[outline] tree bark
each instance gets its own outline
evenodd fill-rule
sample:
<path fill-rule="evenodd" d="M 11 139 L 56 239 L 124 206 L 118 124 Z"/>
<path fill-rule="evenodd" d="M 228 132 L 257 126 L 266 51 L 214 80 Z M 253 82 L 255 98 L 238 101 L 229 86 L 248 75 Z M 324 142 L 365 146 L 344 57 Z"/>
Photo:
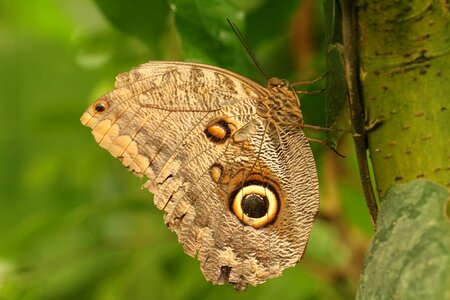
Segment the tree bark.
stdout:
<path fill-rule="evenodd" d="M 450 101 L 450 1 L 416 1 L 402 0 L 396 1 L 386 0 L 382 1 L 360 0 L 351 2 L 357 3 L 357 14 L 359 58 L 360 65 L 359 77 L 364 104 L 371 120 L 382 118 L 385 122 L 376 129 L 368 133 L 369 148 L 374 170 L 378 193 L 382 195 L 390 187 L 398 183 L 405 183 L 417 178 L 426 178 L 450 187 L 450 155 L 449 146 L 450 136 L 449 115 Z"/>

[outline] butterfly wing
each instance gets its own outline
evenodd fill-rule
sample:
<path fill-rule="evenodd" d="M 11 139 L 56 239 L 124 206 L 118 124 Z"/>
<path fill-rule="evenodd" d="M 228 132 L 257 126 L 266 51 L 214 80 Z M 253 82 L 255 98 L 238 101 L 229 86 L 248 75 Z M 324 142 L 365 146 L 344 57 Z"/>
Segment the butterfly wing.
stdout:
<path fill-rule="evenodd" d="M 82 124 L 91 127 L 96 141 L 138 176 L 144 176 L 149 179 L 145 186 L 155 194 L 154 200 L 157 207 L 165 212 L 164 220 L 171 230 L 175 231 L 187 254 L 198 257 L 203 272 L 208 281 L 221 284 L 229 282 L 243 288 L 248 283 L 255 285 L 280 274 L 286 267 L 294 265 L 302 257 L 313 220 L 318 208 L 318 188 L 315 166 L 309 146 L 299 124 L 281 125 L 270 118 L 262 117 L 259 112 L 261 99 L 266 99 L 269 95 L 267 90 L 246 78 L 219 68 L 198 64 L 175 62 L 150 62 L 117 77 L 115 89 L 97 100 L 81 117 Z M 244 190 L 250 191 L 251 198 L 265 203 L 267 194 L 275 194 L 267 207 L 276 206 L 275 213 L 272 217 L 246 218 L 242 212 L 235 212 L 234 201 L 245 201 Z M 264 195 L 255 198 L 259 190 Z"/>

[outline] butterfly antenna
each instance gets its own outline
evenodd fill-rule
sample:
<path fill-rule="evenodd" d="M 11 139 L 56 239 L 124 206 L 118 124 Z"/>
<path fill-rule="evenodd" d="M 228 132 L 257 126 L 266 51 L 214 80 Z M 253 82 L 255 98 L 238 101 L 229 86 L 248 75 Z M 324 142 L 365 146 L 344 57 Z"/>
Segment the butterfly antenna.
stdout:
<path fill-rule="evenodd" d="M 260 65 L 257 60 L 256 57 L 248 45 L 248 44 L 240 31 L 237 26 L 233 23 L 227 18 L 227 20 L 230 26 L 240 41 L 242 45 L 258 69 L 265 78 L 267 81 L 269 78 Z"/>

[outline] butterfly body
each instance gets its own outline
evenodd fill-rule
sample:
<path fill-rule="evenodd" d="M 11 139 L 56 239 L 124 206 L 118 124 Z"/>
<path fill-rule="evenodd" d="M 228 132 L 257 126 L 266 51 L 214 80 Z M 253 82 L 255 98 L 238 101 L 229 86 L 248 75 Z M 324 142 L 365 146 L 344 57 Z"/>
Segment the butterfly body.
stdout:
<path fill-rule="evenodd" d="M 233 283 L 238 288 L 245 288 L 246 284 L 256 285 L 281 274 L 282 270 L 297 263 L 302 257 L 318 206 L 319 197 L 316 168 L 308 142 L 302 130 L 302 117 L 297 96 L 285 81 L 273 78 L 265 88 L 244 77 L 220 68 L 199 64 L 176 62 L 150 62 L 117 77 L 115 89 L 97 100 L 81 117 L 81 122 L 91 128 L 96 141 L 137 175 L 148 177 L 145 187 L 153 193 L 156 206 L 165 212 L 164 221 L 176 234 L 186 253 L 199 259 L 203 273 L 208 281 L 218 284 Z"/>

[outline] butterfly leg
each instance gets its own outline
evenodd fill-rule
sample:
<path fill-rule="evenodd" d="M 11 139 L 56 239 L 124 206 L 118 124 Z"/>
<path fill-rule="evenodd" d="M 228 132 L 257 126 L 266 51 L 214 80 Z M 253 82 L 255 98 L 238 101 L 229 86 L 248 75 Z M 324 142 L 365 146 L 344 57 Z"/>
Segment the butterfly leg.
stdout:
<path fill-rule="evenodd" d="M 319 90 L 307 91 L 296 90 L 296 93 L 299 94 L 314 94 L 319 93 L 325 91 L 325 88 L 323 88 Z"/>
<path fill-rule="evenodd" d="M 319 81 L 323 79 L 327 76 L 329 72 L 328 72 L 323 75 L 315 79 L 309 81 L 305 81 L 292 83 L 291 84 L 292 87 L 296 86 L 309 85 Z"/>
<path fill-rule="evenodd" d="M 324 141 L 318 139 L 307 137 L 308 141 L 311 142 L 315 142 L 326 146 L 334 152 L 339 156 L 343 158 L 345 158 L 345 156 L 340 153 L 332 146 L 328 143 Z"/>
<path fill-rule="evenodd" d="M 316 130 L 329 131 L 347 132 L 350 132 L 340 129 L 331 128 L 318 126 L 314 125 L 302 124 L 302 128 L 307 128 Z"/>

